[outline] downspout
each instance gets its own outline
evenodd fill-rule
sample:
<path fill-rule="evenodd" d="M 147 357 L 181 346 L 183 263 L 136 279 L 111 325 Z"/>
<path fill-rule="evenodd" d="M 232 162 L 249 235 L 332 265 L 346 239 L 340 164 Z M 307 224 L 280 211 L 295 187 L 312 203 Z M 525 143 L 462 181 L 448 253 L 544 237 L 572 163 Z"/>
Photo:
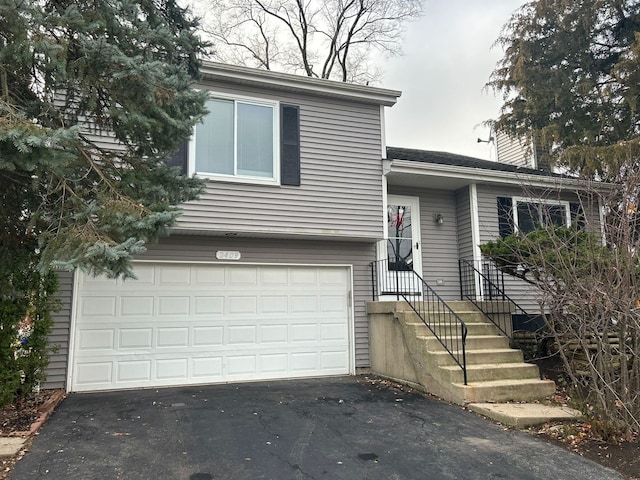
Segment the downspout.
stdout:
<path fill-rule="evenodd" d="M 387 198 L 388 192 L 387 180 L 386 175 L 390 172 L 392 159 L 391 160 L 387 158 L 386 143 L 386 128 L 385 107 L 380 104 L 380 129 L 381 147 L 382 171 L 382 237 L 381 235 L 382 240 L 377 243 L 377 259 L 380 260 L 384 259 L 386 254 L 387 226 L 387 214 L 388 202 Z"/>
<path fill-rule="evenodd" d="M 473 183 L 469 185 L 471 226 L 472 244 L 472 248 L 473 266 L 480 271 L 480 264 L 482 256 L 480 248 L 480 238 L 479 215 L 477 189 L 477 185 Z M 476 276 L 476 295 L 481 299 L 483 295 L 482 288 L 482 283 L 479 277 Z"/>
<path fill-rule="evenodd" d="M 377 260 L 381 260 L 385 258 L 386 250 L 386 244 L 388 232 L 387 231 L 387 213 L 388 203 L 387 180 L 386 176 L 390 169 L 391 162 L 386 159 L 382 159 L 382 219 L 382 232 L 381 239 L 377 245 Z"/>

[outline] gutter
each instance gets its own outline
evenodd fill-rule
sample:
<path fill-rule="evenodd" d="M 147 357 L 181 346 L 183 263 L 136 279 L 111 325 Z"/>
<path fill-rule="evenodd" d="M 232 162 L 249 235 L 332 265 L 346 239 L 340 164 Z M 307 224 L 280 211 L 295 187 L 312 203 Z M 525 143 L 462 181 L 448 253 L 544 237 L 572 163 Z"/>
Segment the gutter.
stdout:
<path fill-rule="evenodd" d="M 452 178 L 467 180 L 473 183 L 494 183 L 520 185 L 524 184 L 536 187 L 550 187 L 568 189 L 572 188 L 583 190 L 589 187 L 604 191 L 609 191 L 618 187 L 614 184 L 589 181 L 575 178 L 559 176 L 546 176 L 515 172 L 509 172 L 459 166 L 402 160 L 392 160 L 388 173 L 401 173 L 417 175 L 427 175 L 435 177 Z"/>

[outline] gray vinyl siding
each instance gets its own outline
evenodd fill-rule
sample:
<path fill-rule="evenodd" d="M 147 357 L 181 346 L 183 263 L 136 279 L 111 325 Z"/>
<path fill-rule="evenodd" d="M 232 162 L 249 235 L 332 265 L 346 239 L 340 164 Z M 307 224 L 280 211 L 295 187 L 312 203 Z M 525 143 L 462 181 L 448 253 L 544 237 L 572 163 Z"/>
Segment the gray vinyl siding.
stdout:
<path fill-rule="evenodd" d="M 451 191 L 402 187 L 389 185 L 389 194 L 419 197 L 421 237 L 421 247 L 423 278 L 444 300 L 459 300 L 458 245 L 458 234 L 456 204 L 456 193 Z M 434 223 L 433 215 L 440 213 L 444 218 L 444 223 L 440 225 Z M 438 285 L 438 281 L 442 281 L 444 285 Z"/>
<path fill-rule="evenodd" d="M 121 144 L 116 142 L 114 132 L 101 128 L 95 120 L 82 116 L 78 120 L 82 127 L 82 132 L 83 136 L 87 141 L 92 143 L 97 148 L 109 151 L 118 150 L 125 150 L 125 147 Z M 64 91 L 60 91 L 55 96 L 54 105 L 61 109 L 65 109 L 65 100 L 66 96 Z"/>
<path fill-rule="evenodd" d="M 73 286 L 73 272 L 58 272 L 59 287 L 58 294 L 61 309 L 53 315 L 54 324 L 49 337 L 50 344 L 58 349 L 49 357 L 49 364 L 46 370 L 46 379 L 42 388 L 53 389 L 65 388 L 70 331 L 71 310 Z"/>
<path fill-rule="evenodd" d="M 528 197 L 535 197 L 573 202 L 580 201 L 577 193 L 569 191 L 558 192 L 554 190 L 538 191 L 514 187 L 502 187 L 482 185 L 478 185 L 477 189 L 478 195 L 478 201 L 480 240 L 481 244 L 498 238 L 497 197 L 511 197 L 515 196 Z M 505 276 L 505 290 L 508 295 L 529 313 L 536 313 L 540 311 L 539 296 L 534 292 L 529 284 L 513 277 Z M 588 229 L 598 231 L 600 227 L 599 207 L 586 201 L 583 205 Z"/>
<path fill-rule="evenodd" d="M 112 132 L 101 129 L 94 123 L 85 123 L 83 126 L 83 136 L 96 147 L 103 150 L 109 151 L 115 151 L 117 150 L 122 151 L 126 150 L 122 144 L 116 141 L 115 136 Z"/>
<path fill-rule="evenodd" d="M 456 214 L 458 234 L 458 255 L 460 259 L 464 259 L 469 261 L 473 261 L 473 248 L 474 250 L 471 217 L 471 212 L 470 191 L 469 187 L 465 187 L 455 192 L 456 204 Z"/>
<path fill-rule="evenodd" d="M 522 167 L 535 168 L 535 163 L 532 153 L 528 151 L 528 146 L 526 141 L 524 140 L 513 139 L 504 133 L 500 132 L 496 135 L 497 162 L 514 165 Z"/>
<path fill-rule="evenodd" d="M 198 200 L 183 205 L 183 213 L 176 228 L 185 231 L 217 233 L 236 232 L 243 234 L 266 234 L 280 236 L 323 237 L 356 240 L 376 240 L 382 237 L 382 158 L 380 104 L 325 98 L 320 96 L 272 91 L 262 88 L 209 83 L 198 87 L 222 94 L 249 97 L 300 106 L 300 137 L 301 183 L 300 187 L 255 184 L 209 180 L 206 189 Z M 121 148 L 116 143 L 112 133 L 101 131 L 93 122 L 86 122 L 84 130 L 85 136 L 98 147 L 107 150 Z"/>
<path fill-rule="evenodd" d="M 177 228 L 194 231 L 223 232 L 234 231 L 242 234 L 263 233 L 281 236 L 324 236 L 334 238 L 375 240 L 382 237 L 382 182 L 380 106 L 312 96 L 217 84 L 205 86 L 217 93 L 248 96 L 300 106 L 301 183 L 299 187 L 247 184 L 211 180 L 199 200 L 185 204 Z"/>

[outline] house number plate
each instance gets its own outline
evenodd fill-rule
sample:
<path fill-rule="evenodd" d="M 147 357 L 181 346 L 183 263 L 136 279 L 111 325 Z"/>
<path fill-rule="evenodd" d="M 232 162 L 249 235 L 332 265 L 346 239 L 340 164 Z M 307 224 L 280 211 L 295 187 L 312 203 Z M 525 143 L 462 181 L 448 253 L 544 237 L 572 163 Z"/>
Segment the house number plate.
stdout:
<path fill-rule="evenodd" d="M 240 260 L 242 254 L 238 251 L 217 251 L 216 254 L 216 258 L 219 260 Z"/>

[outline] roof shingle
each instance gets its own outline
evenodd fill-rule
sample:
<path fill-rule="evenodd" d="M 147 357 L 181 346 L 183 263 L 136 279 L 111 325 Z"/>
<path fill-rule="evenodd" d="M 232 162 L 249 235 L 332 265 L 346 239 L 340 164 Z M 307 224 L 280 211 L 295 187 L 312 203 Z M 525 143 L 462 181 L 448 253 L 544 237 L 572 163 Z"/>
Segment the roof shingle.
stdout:
<path fill-rule="evenodd" d="M 437 164 L 505 172 L 552 177 L 560 176 L 546 170 L 520 167 L 513 165 L 486 160 L 476 158 L 462 155 L 445 152 L 419 150 L 403 148 L 387 147 L 387 158 L 391 160 L 402 160 L 425 163 Z"/>

